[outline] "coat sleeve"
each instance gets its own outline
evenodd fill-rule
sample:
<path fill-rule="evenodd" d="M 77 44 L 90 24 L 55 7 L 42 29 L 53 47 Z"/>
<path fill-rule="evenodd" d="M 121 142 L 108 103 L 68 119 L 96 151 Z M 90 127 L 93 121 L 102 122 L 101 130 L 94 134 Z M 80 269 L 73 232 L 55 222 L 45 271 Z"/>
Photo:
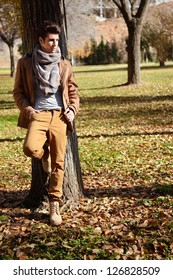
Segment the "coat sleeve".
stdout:
<path fill-rule="evenodd" d="M 71 65 L 69 62 L 69 68 L 68 85 L 68 90 L 69 104 L 69 108 L 73 110 L 75 115 L 78 113 L 79 107 L 79 102 L 78 87 L 75 81 L 74 76 Z"/>
<path fill-rule="evenodd" d="M 27 82 L 23 80 L 25 79 L 24 78 L 23 71 L 21 66 L 22 62 L 22 58 L 21 60 L 20 58 L 17 64 L 17 68 L 16 72 L 15 81 L 13 92 L 13 96 L 16 104 L 20 111 L 27 111 L 27 107 L 31 106 L 27 98 L 26 97 L 24 87 L 24 82 Z"/>

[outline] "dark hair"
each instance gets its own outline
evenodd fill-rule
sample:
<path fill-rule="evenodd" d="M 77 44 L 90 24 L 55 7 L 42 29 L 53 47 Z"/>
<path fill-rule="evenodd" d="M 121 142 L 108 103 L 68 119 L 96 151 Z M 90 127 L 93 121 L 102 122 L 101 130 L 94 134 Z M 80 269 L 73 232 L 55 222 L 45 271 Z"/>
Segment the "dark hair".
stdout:
<path fill-rule="evenodd" d="M 53 22 L 46 20 L 48 21 L 45 21 L 40 25 L 37 33 L 38 33 L 38 37 L 44 38 L 43 39 L 44 41 L 45 37 L 46 39 L 47 33 L 56 34 L 60 34 L 61 32 L 61 28 L 58 23 Z"/>

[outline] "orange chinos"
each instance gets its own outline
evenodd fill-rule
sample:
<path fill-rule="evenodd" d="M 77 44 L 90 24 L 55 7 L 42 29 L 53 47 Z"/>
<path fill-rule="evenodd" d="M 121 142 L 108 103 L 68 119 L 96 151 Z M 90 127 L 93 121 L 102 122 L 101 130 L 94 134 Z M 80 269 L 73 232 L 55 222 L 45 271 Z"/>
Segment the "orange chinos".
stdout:
<path fill-rule="evenodd" d="M 64 158 L 66 149 L 67 135 L 67 125 L 64 118 L 62 110 L 58 111 L 59 110 L 53 110 L 49 111 L 42 111 L 38 113 L 32 113 L 31 119 L 26 136 L 23 147 L 24 152 L 27 156 L 36 158 L 41 159 L 44 153 L 43 146 L 47 140 L 50 146 L 51 166 L 51 171 L 52 169 L 50 180 L 50 184 L 48 193 L 50 201 L 58 201 L 62 195 L 62 188 L 64 173 Z"/>

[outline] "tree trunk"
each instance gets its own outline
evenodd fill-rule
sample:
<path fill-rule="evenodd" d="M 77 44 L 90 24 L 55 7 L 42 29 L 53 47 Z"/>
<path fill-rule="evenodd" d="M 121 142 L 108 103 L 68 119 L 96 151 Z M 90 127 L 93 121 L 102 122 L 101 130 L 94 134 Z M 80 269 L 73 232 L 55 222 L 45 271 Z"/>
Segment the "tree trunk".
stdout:
<path fill-rule="evenodd" d="M 165 66 L 165 61 L 161 61 L 160 59 L 159 63 L 161 68 L 164 68 Z"/>
<path fill-rule="evenodd" d="M 150 1 L 151 0 L 142 0 L 136 1 L 120 0 L 122 1 L 117 0 L 113 0 L 113 1 L 116 5 L 122 14 L 127 26 L 129 34 L 127 50 L 128 54 L 128 79 L 127 83 L 130 84 L 138 84 L 140 81 L 140 42 L 142 27 L 142 23 L 148 8 Z"/>
<path fill-rule="evenodd" d="M 24 52 L 31 52 L 37 43 L 36 38 L 36 27 L 40 25 L 44 20 L 50 20 L 58 23 L 62 26 L 62 31 L 60 37 L 60 46 L 62 54 L 66 57 L 67 53 L 67 47 L 65 37 L 65 33 L 63 29 L 63 21 L 61 11 L 61 0 L 32 0 L 34 1 L 26 0 L 21 0 L 23 19 L 24 30 L 23 35 L 23 40 Z M 84 191 L 78 151 L 78 144 L 77 140 L 76 129 L 75 128 L 73 133 L 69 132 L 67 142 L 67 148 L 65 158 L 65 172 L 63 186 L 63 200 L 72 202 L 77 201 L 79 197 L 84 195 Z M 47 176 L 42 167 L 41 160 L 32 159 L 32 177 L 31 188 L 28 195 L 22 205 L 28 208 L 37 208 L 47 195 L 49 184 L 49 176 Z"/>
<path fill-rule="evenodd" d="M 14 58 L 14 54 L 13 45 L 8 45 L 9 49 L 10 57 L 10 76 L 13 77 L 15 72 L 15 67 Z"/>
<path fill-rule="evenodd" d="M 65 36 L 65 31 L 63 27 L 63 19 L 61 11 L 61 0 L 31 0 L 33 1 L 27 0 L 21 0 L 21 4 L 24 30 L 23 31 L 23 39 L 22 37 L 24 51 L 31 52 L 34 48 L 35 46 L 38 42 L 37 33 L 37 29 L 40 24 L 45 20 L 50 20 L 56 22 L 61 26 L 62 26 L 62 31 L 60 37 L 60 41 L 59 41 L 61 49 L 62 54 L 66 57 L 67 55 L 67 46 Z"/>
<path fill-rule="evenodd" d="M 73 133 L 69 132 L 68 135 L 67 147 L 66 151 L 65 160 L 65 171 L 63 185 L 63 198 L 66 202 L 66 200 L 73 201 L 77 201 L 81 196 L 86 195 L 83 185 L 82 177 L 81 172 L 79 155 L 78 150 L 78 144 L 77 137 L 76 133 Z"/>
<path fill-rule="evenodd" d="M 128 57 L 128 84 L 136 84 L 140 83 L 140 43 L 141 33 L 139 28 L 132 24 L 131 25 L 128 30 L 129 30 L 128 47 L 127 45 Z"/>

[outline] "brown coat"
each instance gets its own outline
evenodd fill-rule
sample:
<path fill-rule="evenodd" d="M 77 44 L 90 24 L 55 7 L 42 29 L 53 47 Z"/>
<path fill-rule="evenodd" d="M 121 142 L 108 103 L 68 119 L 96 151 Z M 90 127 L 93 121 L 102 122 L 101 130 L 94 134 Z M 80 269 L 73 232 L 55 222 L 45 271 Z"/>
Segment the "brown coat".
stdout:
<path fill-rule="evenodd" d="M 13 94 L 14 100 L 20 111 L 18 122 L 18 126 L 25 128 L 27 128 L 29 123 L 29 106 L 34 106 L 35 102 L 35 96 L 34 92 L 35 84 L 35 80 L 33 75 L 32 64 L 32 59 L 30 55 L 26 55 L 18 61 L 14 87 Z M 59 64 L 60 73 L 61 79 L 61 83 L 62 97 L 65 111 L 69 106 L 74 112 L 74 114 L 77 114 L 79 107 L 79 99 L 77 90 L 77 86 L 74 79 L 72 69 L 70 62 L 65 59 L 62 59 Z"/>

